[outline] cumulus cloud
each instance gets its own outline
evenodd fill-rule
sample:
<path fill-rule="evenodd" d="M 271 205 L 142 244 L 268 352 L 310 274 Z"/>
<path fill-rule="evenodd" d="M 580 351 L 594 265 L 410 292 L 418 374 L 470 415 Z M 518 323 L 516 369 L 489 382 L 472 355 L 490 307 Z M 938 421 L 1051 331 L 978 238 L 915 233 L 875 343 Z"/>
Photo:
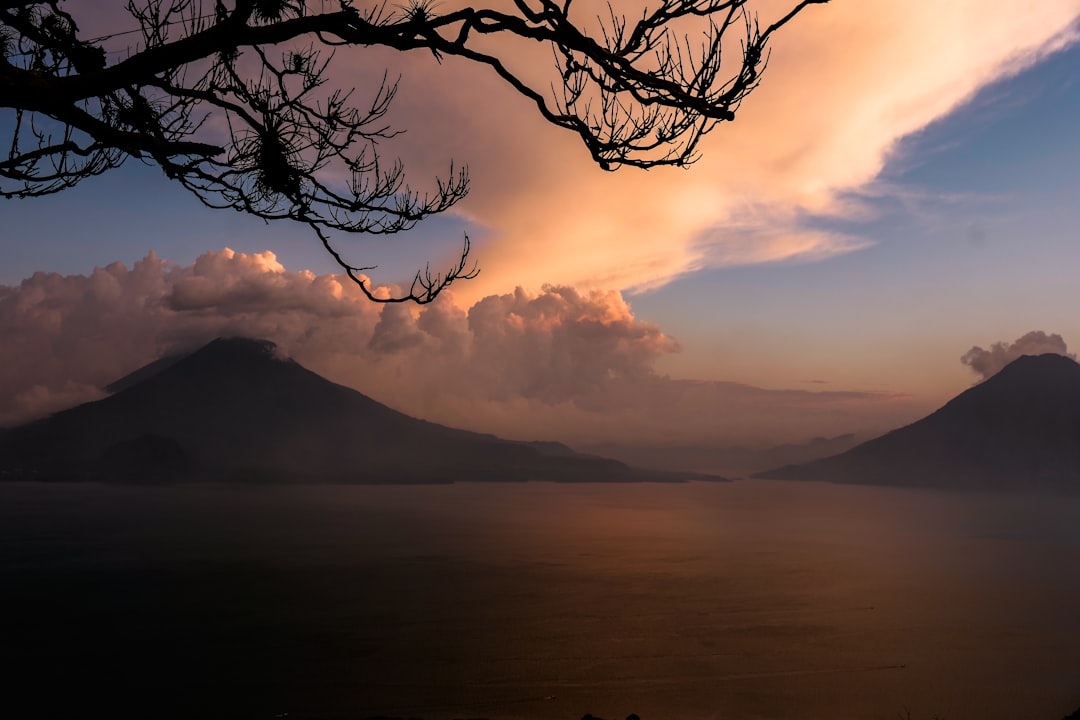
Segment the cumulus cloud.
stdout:
<path fill-rule="evenodd" d="M 483 299 L 466 313 L 449 301 L 422 309 L 404 305 L 374 306 L 342 277 L 284 270 L 272 252 L 245 254 L 227 249 L 202 255 L 190 266 L 179 266 L 149 255 L 129 269 L 117 262 L 85 276 L 38 273 L 17 286 L 0 289 L 0 330 L 5 338 L 0 379 L 0 419 L 23 419 L 55 408 L 69 399 L 85 399 L 113 379 L 163 354 L 190 349 L 224 334 L 272 338 L 284 352 L 316 365 L 337 362 L 339 373 L 361 382 L 365 390 L 392 399 L 394 385 L 408 385 L 434 397 L 465 394 L 488 399 L 528 398 L 556 404 L 581 397 L 608 381 L 649 376 L 653 360 L 677 346 L 654 325 L 637 320 L 619 293 L 581 293 L 566 287 L 547 287 L 538 296 L 519 291 Z"/>
<path fill-rule="evenodd" d="M 614 292 L 592 292 L 584 294 L 567 287 L 546 286 L 542 295 L 534 297 L 519 289 L 515 293 L 484 298 L 470 309 L 468 320 L 473 342 L 472 361 L 483 376 L 501 376 L 499 388 L 495 391 L 500 398 L 518 394 L 524 397 L 558 402 L 580 397 L 610 381 L 639 379 L 650 375 L 653 362 L 663 353 L 678 350 L 677 345 L 663 334 L 657 326 L 637 320 L 621 296 Z"/>
<path fill-rule="evenodd" d="M 5 340 L 0 347 L 0 424 L 19 422 L 93 396 L 101 387 L 161 355 L 194 347 L 220 335 L 241 335 L 298 337 L 327 321 L 336 321 L 342 332 L 374 315 L 374 308 L 347 296 L 337 278 L 285 272 L 271 253 L 241 254 L 228 249 L 203 255 L 192 266 L 180 267 L 150 254 L 130 269 L 117 262 L 86 275 L 63 276 L 53 273 L 36 273 L 18 286 L 0 288 L 0 334 Z"/>
<path fill-rule="evenodd" d="M 227 249 L 204 254 L 186 267 L 149 255 L 129 269 L 118 262 L 84 275 L 35 274 L 16 287 L 0 288 L 0 426 L 20 422 L 102 395 L 103 386 L 161 356 L 198 347 L 217 336 L 266 337 L 307 367 L 408 413 L 450 425 L 521 438 L 548 438 L 576 442 L 641 441 L 792 440 L 870 426 L 887 428 L 907 406 L 904 398 L 877 394 L 764 390 L 734 383 L 677 381 L 656 374 L 655 362 L 680 347 L 656 325 L 637 318 L 621 293 L 547 286 L 537 294 L 522 290 L 485 297 L 465 310 L 447 296 L 426 307 L 371 304 L 343 277 L 285 270 L 271 252 L 246 254 Z"/>
<path fill-rule="evenodd" d="M 1031 331 L 1011 343 L 1005 342 L 994 342 L 988 350 L 975 345 L 961 357 L 961 362 L 975 372 L 984 380 L 994 375 L 1007 365 L 1023 355 L 1036 355 L 1050 353 L 1062 355 L 1076 360 L 1076 356 L 1070 353 L 1062 336 L 1058 334 L 1048 334 L 1042 331 Z"/>

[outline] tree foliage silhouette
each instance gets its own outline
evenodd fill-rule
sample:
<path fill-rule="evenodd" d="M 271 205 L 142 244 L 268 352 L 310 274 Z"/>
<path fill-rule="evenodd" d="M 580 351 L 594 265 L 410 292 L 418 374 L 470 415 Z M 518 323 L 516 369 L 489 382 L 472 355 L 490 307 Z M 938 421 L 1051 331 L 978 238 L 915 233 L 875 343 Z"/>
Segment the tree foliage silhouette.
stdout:
<path fill-rule="evenodd" d="M 372 268 L 351 264 L 332 243 L 332 232 L 391 234 L 458 203 L 470 189 L 467 169 L 455 165 L 426 192 L 408 186 L 401 161 L 386 162 L 379 156 L 378 143 L 398 133 L 385 121 L 398 84 L 386 75 L 361 103 L 356 90 L 330 87 L 329 76 L 335 52 L 379 46 L 459 57 L 489 67 L 516 92 L 528 99 L 547 122 L 575 133 L 601 168 L 686 166 L 695 160 L 700 139 L 722 122 L 733 120 L 740 103 L 761 81 L 771 36 L 806 8 L 828 0 L 804 0 L 764 27 L 741 0 L 660 0 L 632 21 L 610 6 L 599 19 L 571 7 L 571 0 L 507 0 L 490 7 L 463 7 L 442 13 L 434 0 L 410 0 L 403 6 L 376 4 L 361 8 L 350 0 L 126 0 L 131 24 L 103 37 L 85 37 L 64 0 L 0 0 L 0 126 L 10 136 L 6 156 L 0 157 L 0 194 L 11 199 L 55 193 L 116 167 L 131 157 L 155 164 L 209 207 L 236 209 L 267 220 L 289 219 L 309 226 L 337 262 L 372 301 L 428 303 L 456 280 L 474 277 L 467 235 L 458 261 L 442 271 L 419 270 L 406 294 L 395 296 L 376 295 L 364 273 Z M 553 76 L 541 86 L 520 74 L 484 40 L 494 37 L 551 47 Z M 723 56 L 723 40 L 738 35 L 738 57 Z"/>

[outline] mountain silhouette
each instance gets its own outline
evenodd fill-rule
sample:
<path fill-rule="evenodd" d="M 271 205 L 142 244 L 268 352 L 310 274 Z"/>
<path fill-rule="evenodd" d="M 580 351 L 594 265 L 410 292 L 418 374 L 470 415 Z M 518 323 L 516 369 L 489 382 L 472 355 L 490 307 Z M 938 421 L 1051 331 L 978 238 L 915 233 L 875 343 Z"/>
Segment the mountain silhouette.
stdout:
<path fill-rule="evenodd" d="M 926 418 L 860 445 L 844 453 L 805 464 L 787 466 L 754 475 L 767 478 L 982 490 L 1080 492 L 1080 366 L 1074 360 L 1055 354 L 1020 357 L 991 378 L 966 391 Z"/>
<path fill-rule="evenodd" d="M 97 480 L 149 483 L 187 481 L 426 483 L 468 481 L 610 481 L 677 480 L 688 477 L 633 469 L 618 461 L 577 453 L 563 444 L 517 442 L 450 428 L 404 415 L 356 391 L 331 382 L 277 354 L 274 344 L 266 341 L 233 338 L 216 340 L 190 355 L 156 361 L 112 384 L 112 396 L 0 433 L 0 474 L 8 479 Z"/>

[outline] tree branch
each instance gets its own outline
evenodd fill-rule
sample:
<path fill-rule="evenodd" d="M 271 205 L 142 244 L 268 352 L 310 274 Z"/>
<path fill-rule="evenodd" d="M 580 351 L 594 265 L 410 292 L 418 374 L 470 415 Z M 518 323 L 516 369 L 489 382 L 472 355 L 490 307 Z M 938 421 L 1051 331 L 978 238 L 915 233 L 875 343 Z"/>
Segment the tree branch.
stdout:
<path fill-rule="evenodd" d="M 0 196 L 23 197 L 56 192 L 121 164 L 127 156 L 154 163 L 209 207 L 236 209 L 266 220 L 288 219 L 306 225 L 367 297 L 377 302 L 430 302 L 455 280 L 475 277 L 467 236 L 458 261 L 439 274 L 424 266 L 401 298 L 377 297 L 363 273 L 373 268 L 348 263 L 330 242 L 330 232 L 387 234 L 402 231 L 460 201 L 470 189 L 467 170 L 459 166 L 427 193 L 406 185 L 402 163 L 381 161 L 379 142 L 398 133 L 384 122 L 397 86 L 384 76 L 366 109 L 352 103 L 352 93 L 325 86 L 335 48 L 383 47 L 458 57 L 488 67 L 551 124 L 573 132 L 602 169 L 691 165 L 701 140 L 720 123 L 732 121 L 742 101 L 758 86 L 767 63 L 769 38 L 807 8 L 828 0 L 802 0 L 762 31 L 743 0 L 664 0 L 632 22 L 611 8 L 593 33 L 574 17 L 570 0 L 514 0 L 503 9 L 465 7 L 439 16 L 432 0 L 409 0 L 395 11 L 382 4 L 362 13 L 343 0 L 332 10 L 301 0 L 126 0 L 142 45 L 110 65 L 103 38 L 86 38 L 58 0 L 0 0 L 0 106 L 14 115 L 7 159 L 0 159 Z M 536 85 L 513 68 L 512 55 L 493 54 L 478 43 L 486 36 L 549 46 L 555 58 L 551 84 Z M 672 28 L 696 22 L 704 35 L 697 49 Z M 735 63 L 721 63 L 725 40 L 737 40 L 742 57 Z"/>

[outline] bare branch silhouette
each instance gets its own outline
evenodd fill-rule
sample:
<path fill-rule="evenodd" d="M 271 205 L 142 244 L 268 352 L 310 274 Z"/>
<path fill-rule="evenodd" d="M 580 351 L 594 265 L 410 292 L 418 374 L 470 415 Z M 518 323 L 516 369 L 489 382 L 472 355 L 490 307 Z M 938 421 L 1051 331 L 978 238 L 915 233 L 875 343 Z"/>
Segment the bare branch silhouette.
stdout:
<path fill-rule="evenodd" d="M 757 87 L 768 61 L 769 38 L 808 6 L 829 0 L 804 0 L 764 29 L 742 0 L 663 0 L 632 22 L 609 6 L 606 18 L 578 17 L 570 0 L 513 0 L 502 10 L 469 6 L 440 15 L 433 0 L 412 0 L 401 6 L 377 4 L 361 10 L 346 0 L 129 0 L 125 7 L 134 24 L 106 37 L 86 38 L 62 0 L 0 0 L 0 105 L 10 139 L 0 162 L 0 197 L 25 198 L 58 192 L 118 166 L 131 156 L 156 165 L 210 208 L 231 208 L 268 220 L 289 219 L 309 226 L 338 263 L 372 301 L 428 303 L 456 280 L 475 277 L 466 237 L 459 259 L 441 273 L 419 270 L 406 296 L 385 296 L 370 289 L 364 267 L 349 263 L 332 243 L 331 232 L 393 234 L 452 207 L 470 190 L 467 168 L 451 163 L 447 175 L 426 192 L 409 186 L 402 162 L 381 160 L 378 143 L 399 133 L 385 121 L 398 84 L 386 74 L 363 103 L 355 90 L 326 86 L 335 52 L 377 46 L 459 57 L 487 66 L 534 105 L 546 121 L 575 133 L 601 168 L 687 166 L 695 160 L 700 139 L 722 122 L 733 120 L 742 100 Z M 477 39 L 492 36 L 551 47 L 554 56 L 552 82 L 536 86 Z M 724 63 L 723 40 L 737 33 L 739 57 Z M 684 28 L 697 29 L 700 40 L 692 41 Z"/>

